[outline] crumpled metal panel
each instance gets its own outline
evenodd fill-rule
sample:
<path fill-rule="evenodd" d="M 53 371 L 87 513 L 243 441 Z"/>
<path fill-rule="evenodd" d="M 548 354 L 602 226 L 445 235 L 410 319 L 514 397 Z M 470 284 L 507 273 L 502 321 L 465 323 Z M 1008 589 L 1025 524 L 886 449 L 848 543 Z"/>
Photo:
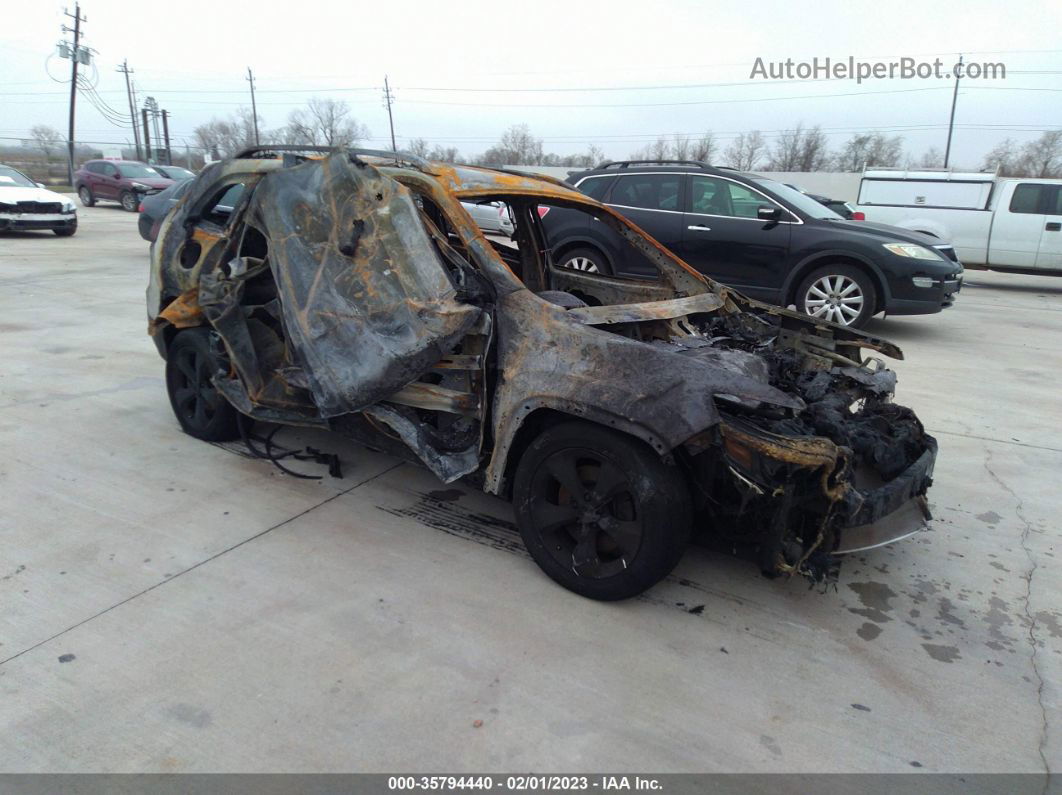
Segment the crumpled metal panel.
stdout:
<path fill-rule="evenodd" d="M 415 380 L 452 349 L 478 319 L 481 309 L 455 300 L 456 291 L 406 189 L 365 163 L 354 164 L 344 153 L 271 173 L 260 182 L 249 207 L 249 219 L 269 238 L 269 259 L 281 296 L 284 324 L 294 356 L 305 372 L 321 417 L 331 417 L 362 409 Z"/>
<path fill-rule="evenodd" d="M 663 454 L 720 420 L 713 396 L 723 394 L 794 410 L 803 409 L 803 401 L 768 384 L 764 373 L 748 365 L 749 355 L 739 351 L 720 351 L 717 358 L 726 359 L 728 352 L 735 366 L 727 367 L 686 354 L 681 345 L 651 345 L 586 325 L 586 319 L 547 303 L 523 289 L 499 299 L 497 315 L 499 361 L 503 363 L 504 378 L 498 386 L 493 403 L 495 448 L 485 476 L 487 491 L 499 492 L 509 446 L 520 423 L 534 410 L 548 407 L 637 435 Z"/>

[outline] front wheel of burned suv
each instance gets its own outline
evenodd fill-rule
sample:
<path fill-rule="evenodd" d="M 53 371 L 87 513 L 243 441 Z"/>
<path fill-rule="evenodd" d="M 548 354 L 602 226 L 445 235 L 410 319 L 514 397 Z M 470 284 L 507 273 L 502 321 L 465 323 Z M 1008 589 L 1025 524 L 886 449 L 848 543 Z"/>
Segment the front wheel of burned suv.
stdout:
<path fill-rule="evenodd" d="M 815 318 L 829 321 L 845 327 L 862 328 L 876 311 L 877 295 L 871 278 L 863 271 L 855 267 L 843 264 L 836 264 L 819 267 L 806 276 L 799 286 L 796 295 L 797 309 Z"/>
<path fill-rule="evenodd" d="M 670 573 L 680 559 L 689 540 L 692 508 L 689 491 L 681 471 L 666 463 L 641 441 L 586 422 L 568 422 L 546 429 L 522 455 L 514 477 L 513 500 L 518 527 L 528 551 L 545 573 L 564 587 L 586 597 L 607 601 L 625 599 L 644 592 Z"/>
<path fill-rule="evenodd" d="M 239 437 L 238 415 L 236 411 L 218 391 L 212 381 L 213 376 L 223 369 L 212 348 L 210 331 L 201 327 L 179 331 L 168 349 L 166 367 L 166 386 L 174 413 L 183 430 L 193 437 L 207 441 L 228 441 Z"/>

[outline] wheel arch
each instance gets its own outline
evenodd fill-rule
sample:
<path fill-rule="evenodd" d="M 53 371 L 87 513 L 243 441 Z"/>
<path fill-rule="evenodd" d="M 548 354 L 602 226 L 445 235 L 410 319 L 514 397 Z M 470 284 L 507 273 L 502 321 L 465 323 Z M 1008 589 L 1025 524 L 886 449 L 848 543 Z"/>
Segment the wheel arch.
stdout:
<path fill-rule="evenodd" d="M 797 289 L 806 276 L 814 270 L 827 264 L 836 263 L 852 266 L 864 272 L 871 280 L 876 292 L 875 313 L 884 310 L 890 295 L 886 281 L 880 271 L 870 260 L 846 250 L 835 250 L 816 253 L 803 260 L 791 271 L 783 290 L 783 305 L 795 304 Z"/>
<path fill-rule="evenodd" d="M 662 458 L 666 458 L 669 454 L 667 447 L 661 439 L 643 426 L 601 409 L 564 401 L 529 400 L 523 403 L 507 424 L 508 431 L 496 436 L 492 456 L 486 471 L 485 491 L 509 498 L 511 494 L 513 475 L 523 454 L 533 441 L 549 427 L 569 421 L 584 421 L 615 431 L 638 440 Z"/>

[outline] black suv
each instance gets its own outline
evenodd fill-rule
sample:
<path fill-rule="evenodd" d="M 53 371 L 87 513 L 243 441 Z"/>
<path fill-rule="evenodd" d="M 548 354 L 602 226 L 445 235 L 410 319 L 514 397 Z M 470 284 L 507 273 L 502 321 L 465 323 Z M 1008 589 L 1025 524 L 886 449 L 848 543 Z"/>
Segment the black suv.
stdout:
<path fill-rule="evenodd" d="M 928 314 L 951 305 L 961 286 L 963 269 L 950 245 L 922 234 L 886 225 L 849 221 L 798 190 L 764 177 L 693 161 L 618 161 L 569 176 L 568 183 L 623 214 L 696 269 L 754 298 L 784 306 L 795 305 L 802 312 L 850 327 L 862 327 L 873 314 Z M 555 262 L 573 269 L 626 276 L 653 275 L 656 271 L 647 260 L 631 252 L 613 232 L 584 213 L 552 207 L 543 218 Z"/>

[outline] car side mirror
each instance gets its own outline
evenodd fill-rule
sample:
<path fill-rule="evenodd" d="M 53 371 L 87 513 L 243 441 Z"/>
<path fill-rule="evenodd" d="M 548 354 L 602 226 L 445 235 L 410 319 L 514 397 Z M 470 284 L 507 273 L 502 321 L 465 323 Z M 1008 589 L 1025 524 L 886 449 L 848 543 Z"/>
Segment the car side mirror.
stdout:
<path fill-rule="evenodd" d="M 775 207 L 760 205 L 757 210 L 757 219 L 765 221 L 778 221 L 781 217 L 781 208 Z"/>

